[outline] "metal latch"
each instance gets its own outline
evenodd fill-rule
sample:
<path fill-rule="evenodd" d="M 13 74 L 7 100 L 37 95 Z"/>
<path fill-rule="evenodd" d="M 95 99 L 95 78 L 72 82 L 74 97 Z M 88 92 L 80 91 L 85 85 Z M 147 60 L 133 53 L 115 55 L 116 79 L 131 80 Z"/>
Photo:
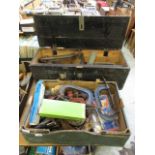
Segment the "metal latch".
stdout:
<path fill-rule="evenodd" d="M 79 16 L 79 29 L 80 31 L 84 31 L 85 27 L 84 22 L 84 16 Z"/>

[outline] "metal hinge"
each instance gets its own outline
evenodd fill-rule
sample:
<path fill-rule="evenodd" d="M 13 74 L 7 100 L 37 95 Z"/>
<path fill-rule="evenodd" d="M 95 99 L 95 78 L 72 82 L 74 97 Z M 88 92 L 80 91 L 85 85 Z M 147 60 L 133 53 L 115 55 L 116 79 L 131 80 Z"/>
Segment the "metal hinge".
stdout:
<path fill-rule="evenodd" d="M 84 16 L 79 16 L 79 29 L 80 31 L 84 31 L 85 27 L 84 22 Z"/>

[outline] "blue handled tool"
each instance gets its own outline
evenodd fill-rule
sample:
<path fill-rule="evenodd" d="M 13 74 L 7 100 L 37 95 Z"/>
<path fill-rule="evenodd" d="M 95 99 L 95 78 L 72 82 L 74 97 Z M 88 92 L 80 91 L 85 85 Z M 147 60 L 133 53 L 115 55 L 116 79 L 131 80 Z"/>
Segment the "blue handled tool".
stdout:
<path fill-rule="evenodd" d="M 44 88 L 43 81 L 41 80 L 39 80 L 36 85 L 36 88 L 35 89 L 33 101 L 30 113 L 30 119 L 29 124 L 32 125 L 37 125 L 39 122 L 40 118 L 39 113 L 38 115 L 40 105 L 44 96 L 45 86 Z"/>

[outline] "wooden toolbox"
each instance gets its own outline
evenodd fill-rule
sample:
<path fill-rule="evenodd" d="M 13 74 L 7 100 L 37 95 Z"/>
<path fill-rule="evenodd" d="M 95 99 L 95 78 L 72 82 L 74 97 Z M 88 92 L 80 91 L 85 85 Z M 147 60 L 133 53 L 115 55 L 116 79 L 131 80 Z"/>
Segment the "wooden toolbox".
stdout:
<path fill-rule="evenodd" d="M 119 89 L 122 89 L 128 75 L 130 69 L 125 59 L 121 50 L 129 20 L 129 16 L 126 15 L 122 16 L 118 16 L 116 13 L 115 15 L 103 16 L 63 16 L 41 15 L 34 15 L 35 26 L 35 30 L 38 37 L 39 44 L 41 47 L 36 54 L 32 61 L 30 66 L 33 73 L 33 77 L 36 79 L 49 79 L 76 80 L 74 79 L 83 80 L 95 80 L 104 76 L 108 81 L 116 81 L 118 85 Z M 40 59 L 48 57 L 53 57 L 56 59 L 43 63 Z M 67 58 L 62 58 L 66 56 Z"/>
<path fill-rule="evenodd" d="M 22 134 L 28 142 L 32 144 L 43 145 L 51 144 L 54 145 L 95 145 L 118 146 L 123 146 L 130 136 L 130 132 L 128 128 L 123 110 L 123 103 L 119 96 L 118 89 L 122 89 L 128 75 L 130 69 L 121 51 L 121 49 L 124 39 L 126 30 L 128 25 L 129 17 L 128 15 L 118 15 L 116 12 L 111 15 L 105 16 L 68 16 L 64 15 L 60 16 L 56 15 L 54 16 L 45 14 L 43 15 L 34 15 L 35 26 L 35 30 L 37 34 L 40 48 L 33 59 L 30 66 L 34 80 L 43 79 L 45 88 L 51 88 L 59 85 L 70 84 L 88 89 L 94 91 L 100 85 L 105 86 L 105 83 L 101 81 L 104 77 L 108 82 L 107 83 L 114 100 L 115 106 L 118 111 L 118 120 L 119 132 L 109 132 L 97 133 L 91 130 L 87 130 L 85 126 L 81 129 L 76 129 L 64 124 L 65 127 L 61 130 L 52 131 L 32 128 L 29 124 L 29 117 L 36 83 L 34 83 L 31 89 L 31 93 L 27 102 L 29 108 L 24 113 L 24 120 L 20 129 Z M 88 117 L 93 112 L 95 112 L 95 108 L 86 107 Z"/>

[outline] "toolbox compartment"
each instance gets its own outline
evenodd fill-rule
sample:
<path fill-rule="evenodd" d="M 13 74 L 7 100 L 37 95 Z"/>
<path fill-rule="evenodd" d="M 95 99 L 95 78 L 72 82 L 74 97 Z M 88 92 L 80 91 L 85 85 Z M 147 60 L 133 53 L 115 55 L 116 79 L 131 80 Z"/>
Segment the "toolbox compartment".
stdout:
<path fill-rule="evenodd" d="M 32 129 L 29 125 L 29 114 L 30 116 L 29 109 L 26 114 L 25 112 L 26 119 L 25 117 L 25 122 L 21 127 L 21 131 L 23 135 L 28 142 L 35 143 L 43 145 L 49 143 L 53 144 L 68 145 L 97 145 L 118 146 L 123 146 L 128 139 L 130 135 L 130 132 L 128 128 L 123 110 L 123 103 L 119 96 L 118 92 L 117 83 L 115 82 L 107 82 L 107 83 L 109 87 L 117 108 L 120 109 L 118 113 L 118 115 L 119 119 L 118 119 L 120 131 L 116 133 L 114 132 L 104 133 L 98 134 L 92 131 L 87 131 L 86 129 L 76 130 L 71 128 L 66 130 L 46 131 L 42 129 L 36 129 L 38 130 Z M 91 90 L 95 90 L 96 87 L 100 85 L 101 85 L 105 84 L 99 80 L 93 81 L 72 80 L 63 81 L 59 80 L 45 80 L 44 82 L 45 88 L 53 87 L 57 85 L 62 85 L 66 84 L 78 86 L 90 89 Z M 34 92 L 35 85 L 33 85 L 31 89 L 32 93 L 31 98 Z M 33 104 L 31 103 L 33 102 L 29 103 L 27 104 Z"/>
<path fill-rule="evenodd" d="M 38 41 L 41 48 L 38 51 L 34 57 L 30 66 L 34 79 L 50 79 L 73 80 L 84 80 L 91 81 L 95 80 L 99 78 L 105 77 L 107 81 L 116 81 L 118 85 L 119 89 L 122 89 L 128 75 L 130 69 L 125 59 L 121 50 L 125 35 L 129 19 L 129 15 L 116 15 L 102 16 L 66 16 L 38 15 L 34 15 L 35 27 L 36 33 L 38 37 Z M 59 60 L 54 63 L 43 63 L 39 62 L 39 59 L 45 57 L 64 55 L 76 53 L 82 53 L 84 56 L 85 62 L 83 63 L 76 59 L 66 59 L 66 61 Z M 97 53 L 95 62 L 93 64 L 88 63 L 92 56 L 95 51 Z M 83 29 L 80 29 L 80 24 L 83 24 Z"/>
<path fill-rule="evenodd" d="M 40 48 L 33 59 L 30 66 L 31 70 L 33 74 L 33 78 L 38 80 L 39 79 L 59 79 L 64 80 L 68 79 L 73 80 L 80 80 L 93 81 L 97 79 L 98 78 L 102 79 L 104 76 L 107 81 L 116 81 L 118 85 L 119 89 L 122 89 L 127 77 L 130 70 L 130 69 L 124 57 L 122 52 L 119 50 L 112 50 L 108 52 L 108 56 L 103 50 L 81 50 L 81 51 L 74 49 L 57 49 L 57 56 L 61 56 L 71 54 L 75 54 L 82 53 L 84 58 L 85 63 L 84 61 L 82 64 L 80 58 L 69 59 L 57 61 L 53 63 L 43 63 L 39 62 L 40 58 L 47 57 L 52 57 L 53 55 L 51 48 Z M 95 60 L 93 64 L 88 64 L 89 59 L 91 52 L 89 51 L 96 52 L 97 54 Z"/>

